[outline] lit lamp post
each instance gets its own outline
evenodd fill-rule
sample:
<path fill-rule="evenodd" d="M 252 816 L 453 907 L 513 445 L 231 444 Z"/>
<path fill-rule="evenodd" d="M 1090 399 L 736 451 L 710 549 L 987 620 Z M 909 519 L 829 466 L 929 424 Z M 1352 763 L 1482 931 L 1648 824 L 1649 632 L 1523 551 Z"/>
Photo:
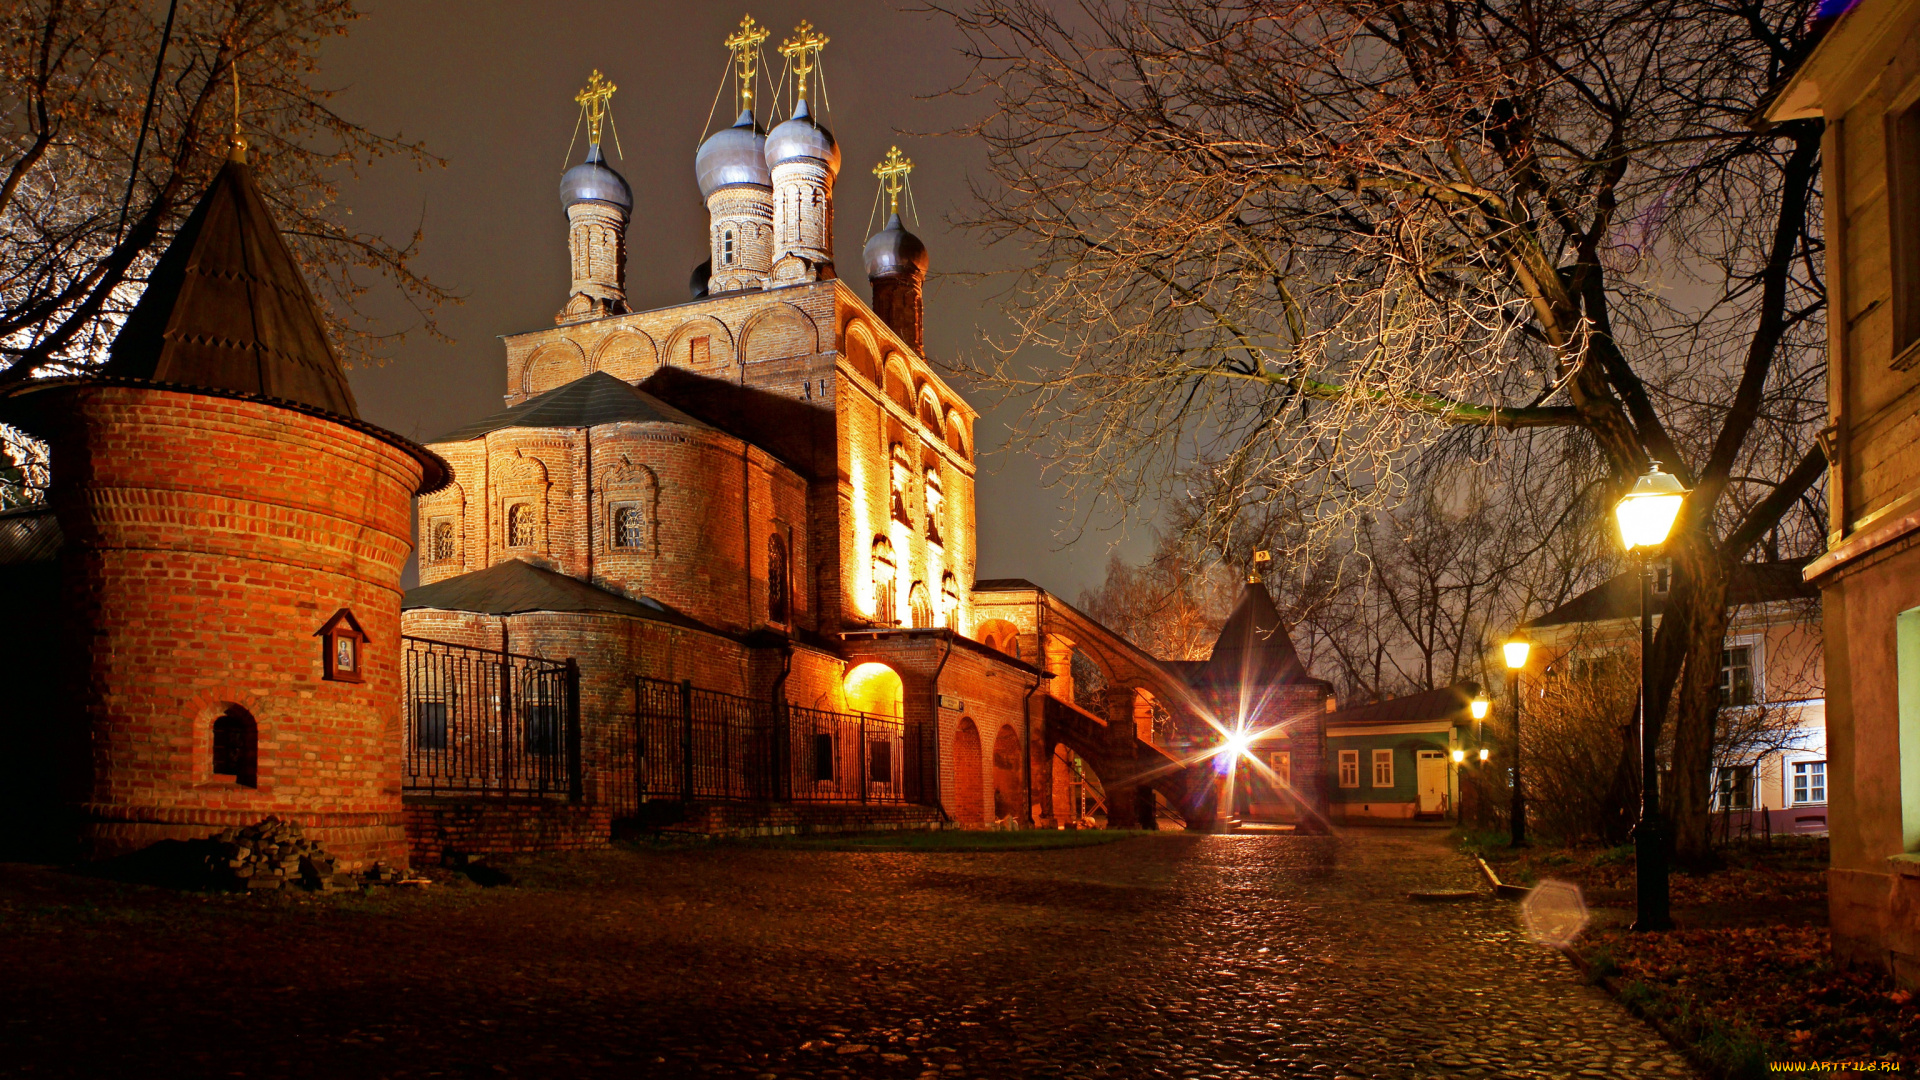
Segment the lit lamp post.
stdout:
<path fill-rule="evenodd" d="M 1641 816 L 1634 830 L 1637 888 L 1637 914 L 1633 929 L 1643 931 L 1670 929 L 1667 836 L 1658 801 L 1656 743 L 1649 721 L 1651 689 L 1647 673 L 1652 642 L 1649 616 L 1652 582 L 1652 556 L 1665 543 L 1682 506 L 1687 491 L 1675 476 L 1662 472 L 1657 461 L 1650 462 L 1649 470 L 1616 505 L 1616 517 L 1625 547 L 1639 559 L 1640 578 L 1641 682 L 1640 718 L 1642 790 Z"/>
<path fill-rule="evenodd" d="M 1484 766 L 1488 758 L 1488 751 L 1484 744 L 1483 723 L 1489 713 L 1491 703 L 1484 693 L 1478 693 L 1469 703 L 1470 714 L 1473 720 L 1474 741 L 1478 748 L 1478 760 Z M 1484 777 L 1479 777 L 1474 781 L 1476 790 L 1483 792 L 1480 796 L 1484 804 L 1484 790 L 1480 786 L 1484 781 Z M 1455 760 L 1459 761 L 1464 757 L 1464 753 L 1456 751 Z M 1478 809 L 1485 810 L 1484 805 Z"/>
<path fill-rule="evenodd" d="M 1521 700 L 1519 692 L 1519 676 L 1527 661 L 1531 643 L 1517 632 L 1503 646 L 1504 657 L 1509 673 L 1509 688 L 1513 711 L 1513 733 L 1511 803 L 1510 810 L 1511 834 L 1511 847 L 1525 846 L 1525 804 L 1522 784 L 1520 742 Z"/>

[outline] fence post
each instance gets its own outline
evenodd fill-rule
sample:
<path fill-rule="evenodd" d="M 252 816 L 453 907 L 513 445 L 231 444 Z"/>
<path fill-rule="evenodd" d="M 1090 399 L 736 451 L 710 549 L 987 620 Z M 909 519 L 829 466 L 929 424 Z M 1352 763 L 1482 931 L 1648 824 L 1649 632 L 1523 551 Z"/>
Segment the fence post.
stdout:
<path fill-rule="evenodd" d="M 692 680 L 681 680 L 681 714 L 682 730 L 681 734 L 683 765 L 682 788 L 683 803 L 690 805 L 694 800 L 694 774 Z"/>
<path fill-rule="evenodd" d="M 863 710 L 859 715 L 858 745 L 856 751 L 859 770 L 861 803 L 867 803 L 869 794 L 869 776 L 868 747 L 866 723 L 867 715 Z"/>
<path fill-rule="evenodd" d="M 731 719 L 734 712 L 732 708 L 721 710 L 721 746 L 720 761 L 723 784 L 723 798 L 730 800 L 733 796 L 732 783 L 734 773 L 731 734 Z"/>
<path fill-rule="evenodd" d="M 633 755 L 632 759 L 635 790 L 635 813 L 639 812 L 646 804 L 647 780 L 646 771 L 647 763 L 644 723 L 644 684 L 640 675 L 633 678 L 634 702 Z"/>
<path fill-rule="evenodd" d="M 576 659 L 569 657 L 566 662 L 566 748 L 569 773 L 569 801 L 575 803 L 583 802 L 584 796 L 580 702 L 580 672 Z"/>
<path fill-rule="evenodd" d="M 499 703 L 500 785 L 500 794 L 504 797 L 510 792 L 512 784 L 511 757 L 511 726 L 513 685 L 513 668 L 511 656 L 503 655 L 500 667 L 500 691 L 497 697 Z"/>

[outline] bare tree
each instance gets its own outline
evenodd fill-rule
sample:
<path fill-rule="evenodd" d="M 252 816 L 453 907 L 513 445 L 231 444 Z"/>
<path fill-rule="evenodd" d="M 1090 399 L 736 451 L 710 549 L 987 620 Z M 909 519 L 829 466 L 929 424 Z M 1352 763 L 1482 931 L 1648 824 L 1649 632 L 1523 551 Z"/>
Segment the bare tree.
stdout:
<path fill-rule="evenodd" d="M 1030 252 L 1007 306 L 1020 334 L 982 375 L 1030 397 L 1025 446 L 1045 451 L 1082 491 L 1127 507 L 1182 489 L 1198 469 L 1211 473 L 1209 520 L 1225 528 L 1249 506 L 1278 501 L 1298 507 L 1306 552 L 1407 496 L 1434 452 L 1499 468 L 1556 464 L 1555 481 L 1590 505 L 1606 505 L 1655 457 L 1693 489 L 1670 547 L 1678 582 L 1652 658 L 1652 725 L 1677 701 L 1675 810 L 1682 854 L 1703 856 L 1728 573 L 1775 527 L 1817 544 L 1808 496 L 1826 474 L 1814 435 L 1824 410 L 1823 302 L 1815 205 L 1821 126 L 1808 120 L 1756 131 L 1755 110 L 1808 47 L 1806 0 L 1085 0 L 1068 6 L 1033 0 L 935 1 L 969 38 L 975 88 L 995 103 L 975 128 L 993 163 L 973 224 Z"/>
<path fill-rule="evenodd" d="M 398 155 L 422 166 L 438 162 L 418 143 L 374 133 L 334 113 L 315 77 L 320 44 L 345 32 L 359 14 L 348 0 L 203 0 L 155 4 L 100 0 L 21 0 L 0 13 L 0 306 L 0 386 L 47 373 L 82 373 L 104 361 L 106 347 L 143 288 L 145 276 L 225 156 L 236 125 L 251 143 L 250 161 L 291 247 L 317 291 L 336 343 L 348 362 L 374 362 L 410 328 L 438 335 L 433 310 L 452 296 L 414 270 L 420 234 L 398 243 L 347 227 L 334 206 L 342 173 L 386 155 Z M 362 306 L 363 297 L 383 278 L 413 308 L 414 326 L 387 329 Z"/>

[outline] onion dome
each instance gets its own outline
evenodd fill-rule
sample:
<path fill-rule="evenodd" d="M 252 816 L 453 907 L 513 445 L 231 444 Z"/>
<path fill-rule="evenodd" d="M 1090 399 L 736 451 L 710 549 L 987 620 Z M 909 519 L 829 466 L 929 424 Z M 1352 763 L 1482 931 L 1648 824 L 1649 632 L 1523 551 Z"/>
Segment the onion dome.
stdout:
<path fill-rule="evenodd" d="M 585 201 L 599 201 L 617 206 L 625 213 L 630 213 L 633 206 L 631 189 L 623 177 L 604 163 L 599 144 L 593 143 L 585 162 L 568 169 L 561 179 L 560 192 L 563 208 Z"/>
<path fill-rule="evenodd" d="M 703 200 L 721 188 L 742 185 L 771 188 L 771 178 L 765 150 L 767 139 L 758 128 L 750 111 L 743 110 L 734 126 L 718 131 L 701 144 L 696 155 L 695 167 L 698 184 Z"/>
<path fill-rule="evenodd" d="M 928 265 L 928 253 L 923 241 L 905 229 L 898 213 L 894 213 L 883 230 L 874 234 L 865 245 L 864 258 L 869 279 L 906 275 L 924 276 Z"/>
<path fill-rule="evenodd" d="M 696 266 L 692 272 L 689 282 L 689 288 L 692 300 L 699 300 L 709 295 L 710 282 L 712 277 L 712 260 L 708 259 Z"/>
<path fill-rule="evenodd" d="M 769 170 L 782 163 L 810 159 L 824 164 L 830 175 L 837 175 L 840 165 L 840 151 L 831 133 L 812 119 L 807 102 L 803 99 L 798 104 L 792 117 L 775 127 L 767 138 L 764 156 Z"/>

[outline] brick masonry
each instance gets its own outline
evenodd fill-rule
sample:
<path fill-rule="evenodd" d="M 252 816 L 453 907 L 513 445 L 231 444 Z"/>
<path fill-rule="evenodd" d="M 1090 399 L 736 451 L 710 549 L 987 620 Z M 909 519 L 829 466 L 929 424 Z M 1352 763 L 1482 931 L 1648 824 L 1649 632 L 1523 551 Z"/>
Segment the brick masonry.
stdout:
<path fill-rule="evenodd" d="M 588 850 L 607 847 L 612 831 L 610 811 L 607 807 L 535 800 L 408 798 L 404 806 L 407 842 L 413 866 L 443 865 L 456 855 L 501 855 L 527 852 Z"/>
<path fill-rule="evenodd" d="M 59 760 L 66 801 L 80 809 L 82 841 L 93 855 L 114 855 L 161 839 L 194 837 L 276 815 L 300 823 L 350 869 L 377 859 L 405 862 L 400 803 L 399 571 L 410 548 L 408 510 L 423 469 L 410 453 L 363 430 L 262 402 L 156 389 L 84 385 L 62 390 L 48 427 L 54 481 L 50 499 L 66 538 L 60 586 L 68 620 Z M 235 707 L 248 713 L 257 729 L 257 776 L 252 786 L 213 771 L 213 722 Z M 360 651 L 361 682 L 323 679 L 321 626 L 340 609 L 348 609 L 369 638 Z"/>

